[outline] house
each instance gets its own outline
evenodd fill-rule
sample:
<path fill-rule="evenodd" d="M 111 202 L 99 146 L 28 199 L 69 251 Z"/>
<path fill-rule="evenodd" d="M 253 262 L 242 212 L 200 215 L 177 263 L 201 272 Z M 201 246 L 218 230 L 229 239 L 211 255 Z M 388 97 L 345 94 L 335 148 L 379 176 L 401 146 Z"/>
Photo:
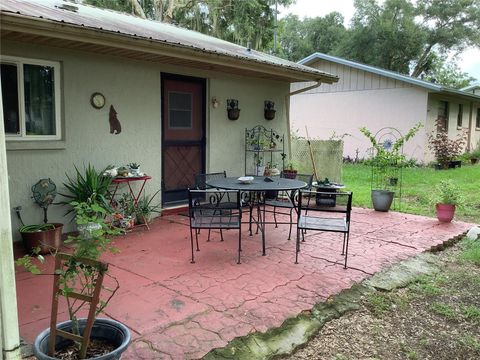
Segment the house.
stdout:
<path fill-rule="evenodd" d="M 81 168 L 90 163 L 98 169 L 135 162 L 140 163 L 143 171 L 153 178 L 146 184 L 146 191 L 151 193 L 161 188 L 163 206 L 168 207 L 185 201 L 187 188 L 194 186 L 194 174 L 226 170 L 229 176 L 244 175 L 244 130 L 260 124 L 286 135 L 289 129 L 288 110 L 291 82 L 333 83 L 338 80 L 336 76 L 193 31 L 108 10 L 56 0 L 3 0 L 1 4 L 1 71 L 4 120 L 11 206 L 22 206 L 24 221 L 41 222 L 41 212 L 31 199 L 31 186 L 41 178 L 51 178 L 61 190 L 68 174 L 74 173 L 74 166 Z M 229 120 L 227 116 L 227 99 L 236 99 L 241 110 L 238 121 Z M 60 206 L 50 206 L 49 221 L 64 222 L 65 209 Z M 275 103 L 276 117 L 271 121 L 264 120 L 264 103 L 267 99 Z M 12 216 L 12 229 L 17 229 L 20 223 Z"/>
<path fill-rule="evenodd" d="M 480 94 L 480 81 L 477 81 L 475 82 L 469 86 L 463 88 L 460 90 L 467 92 L 475 94 Z"/>
<path fill-rule="evenodd" d="M 436 129 L 435 125 L 436 119 L 442 119 L 452 139 L 463 131 L 468 131 L 468 148 L 474 148 L 480 140 L 480 92 L 478 86 L 457 90 L 390 71 L 320 53 L 314 53 L 298 63 L 337 75 L 341 80 L 332 86 L 318 86 L 291 99 L 291 119 L 292 129 L 298 129 L 300 134 L 304 134 L 307 125 L 310 137 L 326 138 L 343 136 L 344 143 L 344 156 L 363 158 L 367 156 L 370 143 L 359 131 L 360 127 L 365 126 L 374 133 L 385 127 L 394 127 L 404 134 L 418 122 L 424 125 L 420 132 L 404 146 L 404 153 L 409 157 L 415 158 L 421 162 L 427 163 L 435 159 L 428 148 L 427 135 Z M 292 85 L 292 91 L 309 86 L 308 82 L 303 84 L 299 83 Z"/>

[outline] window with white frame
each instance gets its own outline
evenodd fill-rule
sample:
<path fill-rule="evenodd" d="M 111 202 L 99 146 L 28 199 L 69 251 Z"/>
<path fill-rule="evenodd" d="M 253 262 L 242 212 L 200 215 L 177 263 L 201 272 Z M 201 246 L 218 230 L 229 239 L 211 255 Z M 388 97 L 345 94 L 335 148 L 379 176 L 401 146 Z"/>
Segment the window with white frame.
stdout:
<path fill-rule="evenodd" d="M 56 62 L 14 57 L 2 57 L 0 62 L 1 70 L 1 83 L 5 134 L 7 140 L 56 140 L 61 138 L 60 91 L 60 63 Z"/>

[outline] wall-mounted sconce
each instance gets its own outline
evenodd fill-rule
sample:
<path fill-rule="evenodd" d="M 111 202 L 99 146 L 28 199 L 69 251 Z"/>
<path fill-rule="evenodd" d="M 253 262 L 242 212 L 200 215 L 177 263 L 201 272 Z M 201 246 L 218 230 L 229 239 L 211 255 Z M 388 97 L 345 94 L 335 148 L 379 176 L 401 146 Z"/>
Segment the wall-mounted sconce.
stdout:
<path fill-rule="evenodd" d="M 213 97 L 212 97 L 211 101 L 212 107 L 216 109 L 216 107 L 217 109 L 220 103 L 220 102 L 215 96 Z"/>
<path fill-rule="evenodd" d="M 274 108 L 274 102 L 269 100 L 265 100 L 264 105 L 264 116 L 266 120 L 272 120 L 274 119 L 276 110 Z"/>
<path fill-rule="evenodd" d="M 228 99 L 227 102 L 227 110 L 228 118 L 231 120 L 236 120 L 238 119 L 240 114 L 240 110 L 238 107 L 238 100 L 234 99 Z"/>

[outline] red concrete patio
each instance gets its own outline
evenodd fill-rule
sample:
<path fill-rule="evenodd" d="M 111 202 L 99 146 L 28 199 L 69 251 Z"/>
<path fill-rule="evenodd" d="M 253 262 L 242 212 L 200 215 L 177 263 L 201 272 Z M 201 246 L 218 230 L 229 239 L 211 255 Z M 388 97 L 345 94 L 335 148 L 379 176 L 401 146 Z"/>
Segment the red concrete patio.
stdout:
<path fill-rule="evenodd" d="M 121 287 L 106 310 L 107 315 L 126 324 L 132 331 L 133 342 L 123 359 L 198 359 L 214 348 L 223 347 L 234 338 L 281 325 L 285 319 L 292 317 L 320 302 L 389 265 L 432 248 L 467 230 L 472 225 L 460 222 L 441 224 L 436 219 L 393 212 L 381 213 L 366 209 L 354 209 L 352 216 L 348 269 L 343 269 L 343 258 L 340 254 L 342 245 L 341 235 L 332 233 L 307 233 L 298 264 L 294 264 L 295 240 L 287 241 L 288 226 L 267 226 L 267 256 L 261 256 L 261 235 L 249 236 L 246 225 L 243 231 L 242 265 L 236 265 L 237 231 L 224 232 L 225 241 L 221 243 L 219 233 L 213 233 L 211 242 L 207 243 L 205 230 L 200 239 L 200 252 L 196 253 L 196 264 L 190 264 L 190 242 L 187 217 L 177 215 L 165 216 L 154 221 L 150 231 L 138 230 L 115 240 L 115 245 L 122 251 L 118 254 L 110 254 L 103 259 L 110 263 L 111 273 L 119 280 Z M 31 343 L 40 331 L 49 326 L 52 280 L 52 276 L 34 276 L 19 270 L 17 277 L 18 305 L 21 337 Z M 49 258 L 44 270 L 51 272 L 52 262 Z M 67 318 L 64 312 L 60 318 Z"/>

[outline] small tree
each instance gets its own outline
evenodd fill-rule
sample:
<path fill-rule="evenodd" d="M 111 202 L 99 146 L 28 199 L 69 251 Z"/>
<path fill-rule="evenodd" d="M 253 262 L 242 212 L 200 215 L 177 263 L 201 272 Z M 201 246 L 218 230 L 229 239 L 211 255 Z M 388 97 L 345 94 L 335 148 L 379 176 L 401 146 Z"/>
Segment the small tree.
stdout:
<path fill-rule="evenodd" d="M 437 130 L 432 131 L 428 136 L 428 148 L 433 151 L 438 164 L 443 168 L 448 168 L 450 162 L 462 153 L 467 140 L 467 132 L 464 130 L 453 139 L 449 138 L 448 134 L 441 119 L 437 119 L 436 124 Z"/>

